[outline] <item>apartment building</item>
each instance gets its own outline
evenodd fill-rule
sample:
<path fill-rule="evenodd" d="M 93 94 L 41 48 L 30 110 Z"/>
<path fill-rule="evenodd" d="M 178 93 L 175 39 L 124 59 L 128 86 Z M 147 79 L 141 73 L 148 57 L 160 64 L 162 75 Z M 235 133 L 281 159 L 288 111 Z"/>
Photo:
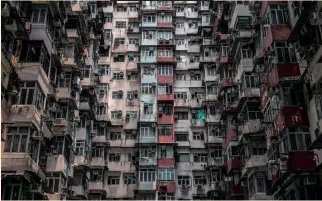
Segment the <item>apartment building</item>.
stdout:
<path fill-rule="evenodd" d="M 1 187 L 2 200 L 30 199 L 37 200 L 87 199 L 92 200 L 133 199 L 146 200 L 256 199 L 260 200 L 279 199 L 302 200 L 306 199 L 321 200 L 321 189 L 322 101 L 321 31 L 322 19 L 320 2 L 264 1 L 260 2 L 250 1 L 221 2 L 201 1 L 7 1 L 1 2 L 2 31 L 1 36 Z"/>

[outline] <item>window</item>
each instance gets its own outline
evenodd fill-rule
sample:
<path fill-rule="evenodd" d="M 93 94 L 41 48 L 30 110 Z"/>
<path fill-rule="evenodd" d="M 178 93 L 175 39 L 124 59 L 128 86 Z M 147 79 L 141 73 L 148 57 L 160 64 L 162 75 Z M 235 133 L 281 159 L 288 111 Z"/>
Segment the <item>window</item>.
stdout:
<path fill-rule="evenodd" d="M 60 193 L 60 189 L 62 188 L 67 187 L 67 183 L 66 179 L 63 179 L 65 178 L 61 177 L 59 173 L 50 173 L 50 176 L 48 176 L 47 184 L 50 190 L 55 193 Z"/>
<path fill-rule="evenodd" d="M 92 170 L 91 169 L 90 176 L 90 181 L 93 182 L 102 182 L 103 180 L 103 171 L 101 169 L 95 170 L 96 169 Z"/>
<path fill-rule="evenodd" d="M 322 117 L 322 95 L 316 95 L 315 98 L 316 109 L 318 118 L 319 121 Z"/>
<path fill-rule="evenodd" d="M 159 114 L 170 115 L 174 114 L 173 113 L 173 105 L 171 104 L 159 104 L 158 109 L 159 107 Z"/>
<path fill-rule="evenodd" d="M 266 144 L 261 142 L 257 142 L 256 141 L 252 142 L 252 155 L 263 155 L 266 153 L 267 147 L 266 149 Z"/>
<path fill-rule="evenodd" d="M 176 73 L 175 76 L 175 80 L 178 80 L 176 81 L 181 80 L 183 81 L 187 79 L 186 78 L 185 73 Z"/>
<path fill-rule="evenodd" d="M 173 57 L 173 51 L 169 49 L 159 49 L 158 52 L 158 56 L 161 57 Z"/>
<path fill-rule="evenodd" d="M 128 185 L 132 184 L 136 184 L 136 177 L 135 173 L 123 173 L 124 184 Z"/>
<path fill-rule="evenodd" d="M 229 52 L 230 47 L 226 45 L 223 45 L 222 48 L 221 56 L 223 57 L 227 57 Z"/>
<path fill-rule="evenodd" d="M 113 59 L 114 62 L 124 62 L 125 60 L 125 55 L 117 55 L 119 56 L 114 56 Z"/>
<path fill-rule="evenodd" d="M 158 136 L 171 136 L 172 134 L 172 132 L 173 130 L 171 125 L 159 125 L 158 130 Z"/>
<path fill-rule="evenodd" d="M 174 114 L 174 118 L 178 120 L 188 120 L 189 114 L 188 116 L 188 112 L 175 112 Z"/>
<path fill-rule="evenodd" d="M 249 179 L 247 183 L 248 183 L 249 195 L 251 197 L 256 193 L 264 193 L 266 190 L 266 183 L 265 173 L 261 172 L 255 172 Z"/>
<path fill-rule="evenodd" d="M 123 99 L 123 91 L 113 91 L 112 94 L 112 99 Z"/>
<path fill-rule="evenodd" d="M 99 104 L 96 108 L 96 114 L 99 115 L 105 115 L 106 113 L 107 108 L 107 104 Z"/>
<path fill-rule="evenodd" d="M 147 126 L 147 125 L 140 128 L 140 137 L 151 137 L 155 136 L 154 128 L 153 130 L 151 127 L 147 127 Z"/>
<path fill-rule="evenodd" d="M 29 135 L 32 131 L 31 132 L 31 128 L 27 127 L 8 127 L 7 130 L 7 135 L 5 147 L 4 152 L 26 152 L 27 150 L 27 139 Z"/>
<path fill-rule="evenodd" d="M 242 58 L 243 59 L 252 58 L 252 51 L 249 49 L 243 49 L 241 50 Z"/>
<path fill-rule="evenodd" d="M 287 24 L 289 23 L 289 19 L 288 10 L 287 6 L 279 5 L 270 5 L 269 10 L 270 16 L 267 15 L 267 17 L 270 17 L 271 21 L 270 20 L 270 24 Z"/>
<path fill-rule="evenodd" d="M 126 111 L 126 115 L 125 120 L 126 122 L 137 121 L 138 117 L 138 113 L 135 111 Z"/>
<path fill-rule="evenodd" d="M 111 119 L 118 120 L 122 119 L 122 111 L 112 111 L 111 114 Z"/>
<path fill-rule="evenodd" d="M 141 94 L 155 94 L 155 86 L 157 85 L 153 84 L 141 84 Z"/>
<path fill-rule="evenodd" d="M 310 134 L 309 129 L 308 127 L 288 127 L 288 135 L 285 136 L 282 141 L 283 141 L 284 152 L 286 153 L 290 151 L 302 151 L 307 150 L 311 143 L 311 138 Z"/>
<path fill-rule="evenodd" d="M 173 168 L 169 169 L 158 169 L 158 180 L 165 181 L 171 181 L 175 180 L 175 169 L 171 169 Z"/>
<path fill-rule="evenodd" d="M 128 8 L 129 12 L 137 12 L 138 11 L 136 6 L 129 6 L 129 10 Z"/>
<path fill-rule="evenodd" d="M 85 156 L 85 151 L 87 146 L 84 141 L 77 141 L 76 144 L 76 148 L 75 155 L 78 156 Z"/>
<path fill-rule="evenodd" d="M 154 31 L 143 31 L 142 36 L 143 36 L 143 40 L 151 40 L 156 39 L 156 32 Z"/>
<path fill-rule="evenodd" d="M 185 187 L 190 186 L 190 176 L 177 176 L 178 184 L 178 185 L 183 186 Z"/>
<path fill-rule="evenodd" d="M 96 136 L 105 136 L 105 128 L 100 126 L 96 126 Z"/>
<path fill-rule="evenodd" d="M 194 162 L 203 162 L 203 163 L 207 162 L 208 156 L 208 154 L 206 153 L 195 153 L 193 154 L 194 158 Z"/>
<path fill-rule="evenodd" d="M 33 9 L 32 13 L 31 22 L 34 23 L 45 24 L 47 16 L 47 5 L 38 4 L 40 5 L 35 4 L 34 6 L 33 4 Z"/>
<path fill-rule="evenodd" d="M 200 91 L 191 91 L 191 99 L 195 100 L 198 99 L 203 99 L 205 97 L 205 93 Z"/>
<path fill-rule="evenodd" d="M 196 81 L 201 80 L 201 74 L 199 74 L 191 73 L 190 76 L 191 80 L 192 80 Z"/>
<path fill-rule="evenodd" d="M 218 147 L 215 147 L 211 148 L 210 154 L 211 152 L 211 158 L 216 159 L 223 157 L 222 156 L 222 147 L 216 146 Z"/>
<path fill-rule="evenodd" d="M 25 82 L 20 88 L 20 95 L 18 99 L 18 103 L 22 105 L 35 105 L 37 109 L 37 110 L 41 111 L 43 109 L 45 100 L 45 96 L 43 92 L 38 83 L 34 82 Z"/>
<path fill-rule="evenodd" d="M 105 148 L 96 147 L 92 149 L 92 157 L 103 157 L 104 149 Z"/>
<path fill-rule="evenodd" d="M 126 12 L 127 11 L 127 7 L 123 6 L 117 6 L 117 12 Z"/>
<path fill-rule="evenodd" d="M 208 76 L 215 76 L 216 74 L 216 67 L 209 67 L 208 66 L 207 71 Z"/>
<path fill-rule="evenodd" d="M 125 43 L 125 38 L 115 38 L 114 44 L 119 45 L 121 44 L 122 45 L 126 44 Z"/>
<path fill-rule="evenodd" d="M 193 132 L 193 140 L 204 140 L 204 134 L 201 130 L 200 132 Z"/>
<path fill-rule="evenodd" d="M 138 91 L 127 91 L 127 99 L 132 100 L 133 99 L 137 99 L 138 97 Z"/>
<path fill-rule="evenodd" d="M 84 77 L 89 78 L 91 74 L 92 71 L 91 70 L 90 66 L 87 66 L 81 69 L 81 75 Z"/>
<path fill-rule="evenodd" d="M 147 49 L 143 50 L 143 52 L 142 56 L 145 57 L 155 57 L 156 56 L 155 53 L 155 49 L 153 48 L 149 48 L 151 49 Z"/>
<path fill-rule="evenodd" d="M 292 46 L 294 45 L 289 43 L 283 42 L 275 42 L 274 48 L 277 56 L 276 57 L 278 63 L 297 63 L 297 59 L 294 46 Z"/>
<path fill-rule="evenodd" d="M 174 99 L 181 99 L 186 100 L 187 98 L 187 92 L 174 92 Z"/>
<path fill-rule="evenodd" d="M 185 45 L 185 40 L 183 39 L 175 39 L 175 45 Z"/>
<path fill-rule="evenodd" d="M 184 22 L 177 22 L 176 24 L 176 28 L 179 28 L 183 29 L 184 27 Z"/>
<path fill-rule="evenodd" d="M 210 94 L 217 94 L 218 92 L 218 88 L 219 90 L 217 82 L 216 84 L 213 84 L 207 85 L 206 90 L 207 88 L 207 93 Z"/>
<path fill-rule="evenodd" d="M 200 62 L 200 57 L 197 55 L 193 55 L 195 56 L 190 56 L 189 59 L 190 59 L 190 63 L 195 63 L 196 61 L 196 63 Z"/>
<path fill-rule="evenodd" d="M 120 179 L 120 177 L 118 176 L 108 176 L 108 185 L 119 185 Z"/>
<path fill-rule="evenodd" d="M 154 68 L 148 67 L 143 67 L 143 75 L 153 75 L 154 73 Z"/>
<path fill-rule="evenodd" d="M 170 15 L 159 15 L 158 18 L 158 22 L 172 22 L 172 16 Z"/>
<path fill-rule="evenodd" d="M 245 73 L 243 79 L 245 80 L 244 82 L 244 86 L 247 88 L 258 88 L 259 86 L 259 77 L 257 75 L 250 73 Z"/>
<path fill-rule="evenodd" d="M 171 66 L 160 66 L 158 69 L 158 71 L 159 75 L 170 76 L 174 75 L 173 74 L 173 67 Z"/>
<path fill-rule="evenodd" d="M 124 79 L 124 73 L 122 72 L 117 72 L 119 73 L 114 72 L 113 75 L 113 77 L 111 78 L 116 79 Z"/>
<path fill-rule="evenodd" d="M 136 140 L 137 138 L 137 133 L 135 132 L 129 131 L 131 132 L 125 132 L 125 139 L 132 140 Z"/>
<path fill-rule="evenodd" d="M 189 133 L 187 132 L 175 132 L 175 137 L 176 141 L 189 141 Z"/>
<path fill-rule="evenodd" d="M 253 120 L 260 119 L 261 117 L 261 115 L 260 108 L 255 106 L 248 106 L 247 108 L 248 118 L 249 120 Z"/>
<path fill-rule="evenodd" d="M 127 73 L 128 77 L 129 82 L 130 81 L 134 81 L 138 79 L 138 73 L 134 71 L 133 72 L 129 72 Z"/>
<path fill-rule="evenodd" d="M 107 65 L 98 65 L 99 73 L 100 76 L 108 76 L 109 74 L 109 66 Z"/>
<path fill-rule="evenodd" d="M 198 22 L 190 22 L 192 23 L 188 23 L 189 30 L 190 29 L 197 29 L 198 27 Z"/>
<path fill-rule="evenodd" d="M 126 22 L 124 21 L 116 21 L 116 28 L 126 28 Z"/>
<path fill-rule="evenodd" d="M 73 58 L 74 56 L 74 46 L 73 45 L 69 45 L 67 46 L 62 49 L 63 51 L 63 56 L 66 58 Z"/>
<path fill-rule="evenodd" d="M 143 111 L 145 115 L 152 115 L 153 113 L 153 104 L 151 103 L 144 103 Z"/>
<path fill-rule="evenodd" d="M 179 153 L 179 162 L 190 162 L 190 154 L 188 153 Z"/>
<path fill-rule="evenodd" d="M 138 45 L 139 43 L 139 39 L 137 38 L 129 38 L 128 41 L 129 44 Z"/>
<path fill-rule="evenodd" d="M 194 176 L 194 185 L 207 185 L 207 180 L 206 176 Z"/>
<path fill-rule="evenodd" d="M 121 132 L 110 132 L 110 140 L 121 140 Z"/>
<path fill-rule="evenodd" d="M 165 39 L 167 40 L 172 39 L 172 32 L 171 32 L 164 30 L 160 30 L 156 33 L 158 34 L 158 39 L 162 39 L 160 40 Z"/>
<path fill-rule="evenodd" d="M 142 18 L 143 22 L 147 23 L 151 23 L 156 22 L 156 17 L 152 15 L 144 15 Z"/>
<path fill-rule="evenodd" d="M 158 94 L 172 94 L 172 85 L 168 84 L 164 84 L 162 85 L 158 85 Z"/>
<path fill-rule="evenodd" d="M 221 181 L 221 177 L 220 170 L 214 170 L 214 168 L 211 172 L 211 181 L 214 182 L 220 182 Z"/>
<path fill-rule="evenodd" d="M 139 177 L 140 182 L 151 182 L 155 181 L 155 170 L 153 169 L 140 169 L 139 174 L 140 172 L 140 179 Z"/>
<path fill-rule="evenodd" d="M 112 162 L 120 162 L 120 153 L 110 153 L 109 156 L 109 161 Z"/>

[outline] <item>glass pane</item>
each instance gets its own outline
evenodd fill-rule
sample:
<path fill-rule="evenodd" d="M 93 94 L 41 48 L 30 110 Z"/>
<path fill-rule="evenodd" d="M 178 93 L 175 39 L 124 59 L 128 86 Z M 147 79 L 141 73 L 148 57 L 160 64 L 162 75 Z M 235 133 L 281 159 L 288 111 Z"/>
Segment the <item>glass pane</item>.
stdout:
<path fill-rule="evenodd" d="M 18 200 L 19 198 L 19 196 L 20 186 L 14 186 L 13 189 L 12 196 L 12 200 Z"/>
<path fill-rule="evenodd" d="M 27 135 L 22 135 L 21 139 L 20 152 L 25 152 L 26 151 L 27 141 Z"/>
<path fill-rule="evenodd" d="M 20 137 L 20 135 L 15 135 L 13 139 L 13 144 L 11 153 L 12 152 L 18 152 Z"/>
<path fill-rule="evenodd" d="M 38 23 L 39 9 L 34 9 L 33 12 L 32 22 L 37 23 Z"/>
<path fill-rule="evenodd" d="M 27 100 L 27 104 L 33 104 L 33 101 L 34 89 L 29 89 L 28 97 Z"/>
<path fill-rule="evenodd" d="M 272 10 L 271 13 L 272 20 L 272 24 L 278 24 L 276 15 L 276 11 L 274 10 Z"/>
<path fill-rule="evenodd" d="M 48 10 L 44 9 L 41 9 L 40 14 L 39 23 L 44 23 L 46 18 L 46 11 Z"/>
<path fill-rule="evenodd" d="M 27 92 L 27 89 L 22 89 L 20 97 L 20 104 L 25 104 Z"/>
<path fill-rule="evenodd" d="M 10 152 L 12 140 L 12 135 L 8 135 L 6 141 L 5 147 L 4 151 L 6 152 Z"/>

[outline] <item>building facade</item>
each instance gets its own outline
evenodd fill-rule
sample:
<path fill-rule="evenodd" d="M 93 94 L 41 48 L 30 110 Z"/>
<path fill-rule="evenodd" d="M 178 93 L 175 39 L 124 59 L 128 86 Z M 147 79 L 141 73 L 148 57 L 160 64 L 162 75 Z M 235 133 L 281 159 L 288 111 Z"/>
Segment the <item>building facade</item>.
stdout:
<path fill-rule="evenodd" d="M 278 199 L 301 200 L 321 200 L 322 182 L 321 178 L 322 142 L 322 81 L 321 48 L 322 2 L 278 1 L 243 1 L 225 2 L 209 1 L 5 1 L 1 2 L 1 144 L 1 198 L 5 200 L 44 200 L 84 199 L 95 200 L 130 199 L 149 200 L 205 200 L 244 199 L 263 200 Z"/>

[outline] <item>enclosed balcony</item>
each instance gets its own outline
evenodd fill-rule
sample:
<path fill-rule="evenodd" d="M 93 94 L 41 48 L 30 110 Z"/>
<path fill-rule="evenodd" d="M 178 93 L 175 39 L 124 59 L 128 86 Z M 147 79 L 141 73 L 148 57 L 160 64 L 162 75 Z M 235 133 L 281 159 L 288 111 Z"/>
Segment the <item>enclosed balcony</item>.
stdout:
<path fill-rule="evenodd" d="M 158 125 L 158 143 L 171 143 L 169 144 L 175 143 L 175 139 L 174 134 L 173 125 L 169 125 L 168 123 L 168 125 L 164 124 L 165 125 Z"/>
<path fill-rule="evenodd" d="M 139 142 L 140 143 L 145 144 L 156 143 L 157 141 L 156 135 L 155 132 L 151 131 L 148 130 L 151 128 L 145 127 L 141 127 L 140 131 Z"/>
<path fill-rule="evenodd" d="M 138 190 L 143 191 L 155 191 L 156 189 L 156 181 L 153 181 L 149 182 L 139 182 L 139 186 Z"/>
<path fill-rule="evenodd" d="M 174 62 L 173 54 L 173 50 L 171 49 L 158 49 L 157 62 L 160 63 L 170 63 Z"/>
<path fill-rule="evenodd" d="M 291 151 L 293 152 L 286 153 L 280 156 L 279 160 L 270 160 L 270 158 L 268 158 L 269 162 L 269 171 L 272 176 L 272 188 L 267 191 L 267 195 L 272 195 L 278 186 L 280 184 L 291 174 L 295 172 L 304 172 L 302 173 L 314 171 L 313 170 L 317 167 L 315 156 L 313 151 Z"/>
<path fill-rule="evenodd" d="M 276 136 L 277 136 L 281 135 L 286 128 L 291 127 L 308 127 L 310 126 L 308 117 L 306 109 L 302 108 L 298 106 L 284 106 L 277 115 L 274 120 L 274 132 Z"/>
<path fill-rule="evenodd" d="M 155 157 L 140 157 L 139 161 L 139 165 L 142 166 L 157 166 L 157 158 Z"/>
<path fill-rule="evenodd" d="M 241 164 L 241 162 L 240 157 L 235 156 L 231 158 L 227 161 L 227 166 L 226 173 L 229 175 L 230 174 L 232 170 L 239 169 L 242 167 Z"/>
<path fill-rule="evenodd" d="M 1 156 L 1 171 L 4 172 L 11 172 L 13 171 L 13 169 L 16 174 L 24 174 L 25 170 L 35 175 L 43 181 L 45 181 L 46 177 L 45 173 L 43 171 L 39 166 L 29 155 L 29 153 L 13 153 L 3 152 Z"/>
<path fill-rule="evenodd" d="M 144 27 L 157 27 L 157 24 L 156 15 L 152 15 L 153 14 L 149 15 L 143 15 L 142 18 L 142 22 L 141 26 Z"/>
<path fill-rule="evenodd" d="M 275 87 L 279 82 L 286 81 L 290 81 L 297 80 L 300 78 L 301 74 L 300 68 L 298 63 L 284 64 L 283 64 L 279 63 L 281 64 L 276 64 L 272 71 L 272 72 L 269 73 L 268 80 L 269 87 Z"/>
<path fill-rule="evenodd" d="M 157 3 L 159 2 L 155 1 L 142 1 L 142 5 L 140 9 L 143 11 L 156 11 L 157 9 Z"/>
<path fill-rule="evenodd" d="M 265 155 L 252 155 L 250 158 L 246 159 L 245 164 L 242 168 L 242 172 L 241 177 L 246 176 L 247 178 L 247 174 L 253 169 L 259 168 L 263 167 L 262 168 L 266 167 L 267 163 L 267 159 Z"/>
<path fill-rule="evenodd" d="M 158 124 L 174 124 L 173 106 L 173 104 L 170 104 L 164 103 L 158 105 Z"/>
<path fill-rule="evenodd" d="M 150 48 L 141 48 L 141 55 L 140 60 L 141 58 L 141 63 L 156 63 L 157 59 L 157 55 L 156 48 L 152 47 L 148 47 Z"/>
<path fill-rule="evenodd" d="M 164 101 L 173 102 L 174 100 L 173 89 L 171 88 L 173 88 L 172 84 L 161 84 L 159 85 L 158 86 L 158 90 L 157 101 Z"/>

